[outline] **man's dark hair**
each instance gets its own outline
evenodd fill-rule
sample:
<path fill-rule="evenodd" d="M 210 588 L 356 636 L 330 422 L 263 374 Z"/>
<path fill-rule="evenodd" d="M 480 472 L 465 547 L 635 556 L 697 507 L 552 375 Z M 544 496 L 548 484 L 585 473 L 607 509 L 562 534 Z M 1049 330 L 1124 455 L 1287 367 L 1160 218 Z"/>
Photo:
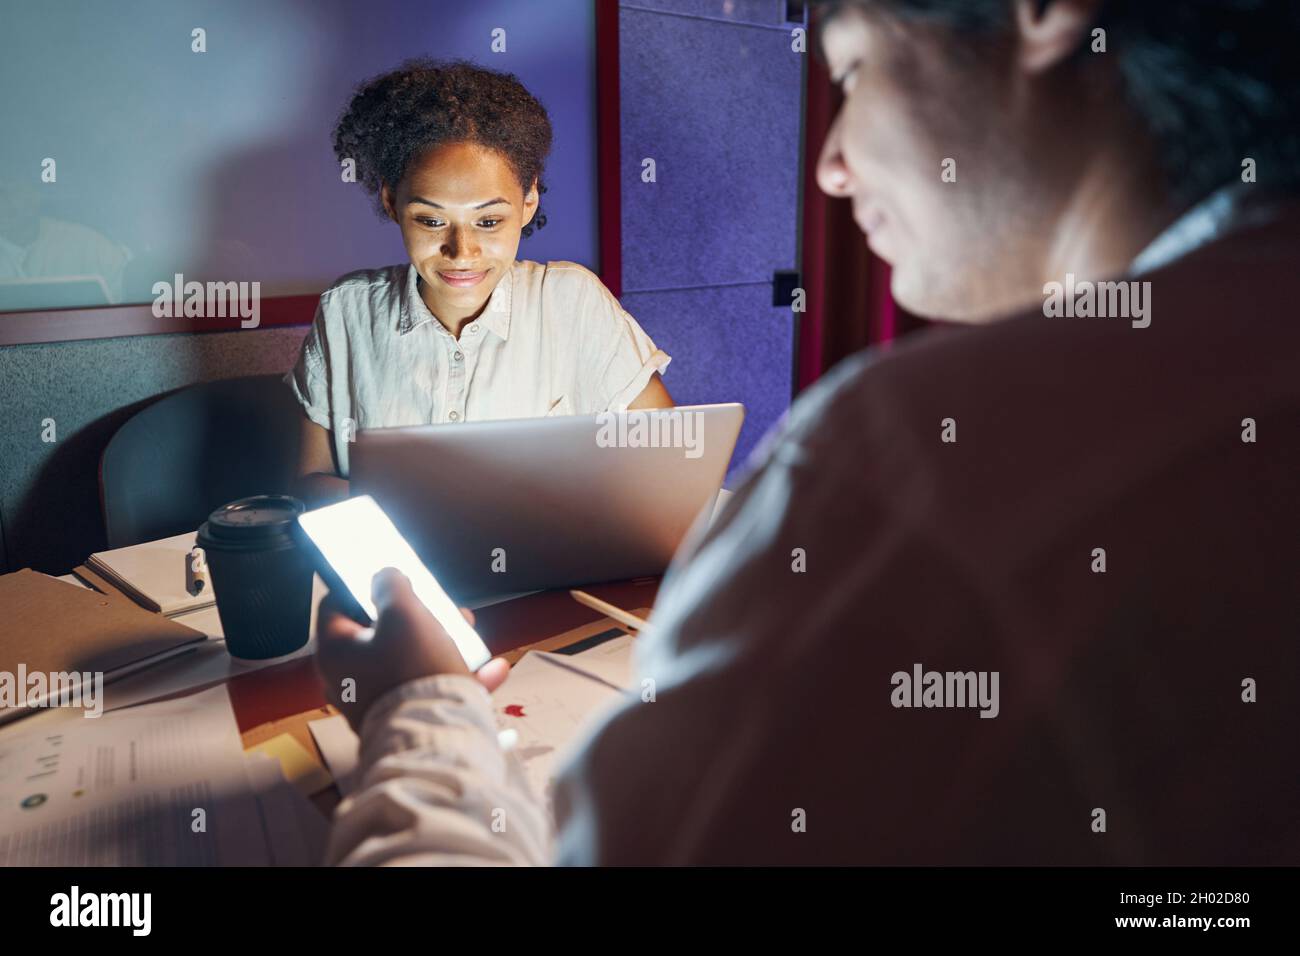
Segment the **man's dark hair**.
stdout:
<path fill-rule="evenodd" d="M 467 141 L 499 152 L 506 160 L 526 193 L 536 178 L 539 192 L 546 192 L 540 177 L 554 137 L 547 111 L 513 74 L 489 70 L 463 60 L 441 62 L 428 59 L 413 59 L 390 72 L 361 83 L 333 133 L 334 152 L 340 161 L 350 158 L 355 162 L 358 181 L 374 196 L 378 212 L 383 213 L 380 190 L 386 184 L 395 189 L 414 161 L 433 147 Z M 526 236 L 547 221 L 539 208 L 531 224 L 522 230 Z"/>
<path fill-rule="evenodd" d="M 1300 34 L 1300 3 L 1295 0 L 1113 0 L 1102 5 L 1095 26 L 1106 30 L 1107 56 L 1117 57 L 1128 101 L 1153 134 L 1170 189 L 1184 201 L 1193 201 L 1241 175 L 1243 159 L 1255 159 L 1261 183 L 1292 193 L 1300 186 L 1300 69 L 1295 44 Z M 1013 11 L 1012 0 L 834 0 L 815 4 L 827 16 L 852 5 L 880 11 L 900 19 L 931 23 L 960 33 L 977 34 L 1011 29 Z M 1088 39 L 1075 56 L 1092 56 Z M 1047 8 L 1052 0 L 1038 0 L 1040 8 Z"/>

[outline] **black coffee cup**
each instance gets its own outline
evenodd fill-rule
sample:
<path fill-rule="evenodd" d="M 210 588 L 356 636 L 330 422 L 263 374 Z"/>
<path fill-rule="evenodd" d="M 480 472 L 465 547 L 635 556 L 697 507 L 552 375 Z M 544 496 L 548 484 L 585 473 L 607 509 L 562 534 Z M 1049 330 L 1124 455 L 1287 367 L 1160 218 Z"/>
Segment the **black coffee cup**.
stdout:
<path fill-rule="evenodd" d="M 302 647 L 309 638 L 314 566 L 310 555 L 301 545 L 295 519 L 306 509 L 301 501 L 285 495 L 262 495 L 237 500 L 213 511 L 197 533 L 197 545 L 204 550 L 228 651 L 234 658 L 265 659 L 286 655 Z"/>

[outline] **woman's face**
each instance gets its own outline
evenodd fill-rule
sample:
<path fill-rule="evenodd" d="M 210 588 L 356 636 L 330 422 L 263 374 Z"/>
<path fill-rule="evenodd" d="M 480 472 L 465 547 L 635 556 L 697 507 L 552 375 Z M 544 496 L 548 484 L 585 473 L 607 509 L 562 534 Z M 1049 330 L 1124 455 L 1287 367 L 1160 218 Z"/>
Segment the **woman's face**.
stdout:
<path fill-rule="evenodd" d="M 515 260 L 522 230 L 537 212 L 538 196 L 535 184 L 525 193 L 506 159 L 499 152 L 471 143 L 453 143 L 429 150 L 412 165 L 394 192 L 386 185 L 382 193 L 384 208 L 400 228 L 408 255 L 423 281 L 422 297 L 436 317 L 453 330 L 480 313 L 495 287 Z"/>

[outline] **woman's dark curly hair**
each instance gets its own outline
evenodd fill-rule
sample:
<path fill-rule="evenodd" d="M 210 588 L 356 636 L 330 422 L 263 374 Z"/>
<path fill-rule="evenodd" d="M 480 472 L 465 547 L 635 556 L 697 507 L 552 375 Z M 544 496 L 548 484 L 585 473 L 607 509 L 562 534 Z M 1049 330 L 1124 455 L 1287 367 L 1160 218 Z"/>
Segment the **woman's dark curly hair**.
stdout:
<path fill-rule="evenodd" d="M 375 198 L 377 210 L 383 213 L 380 189 L 386 184 L 395 189 L 412 163 L 431 148 L 465 141 L 498 151 L 505 158 L 526 193 L 536 178 L 539 193 L 547 191 L 539 179 L 554 136 L 547 111 L 513 74 L 489 70 L 463 60 L 445 62 L 413 58 L 396 70 L 373 78 L 360 85 L 333 132 L 334 151 L 339 160 L 354 159 L 358 180 Z M 523 228 L 525 237 L 546 224 L 540 206 L 531 224 Z"/>

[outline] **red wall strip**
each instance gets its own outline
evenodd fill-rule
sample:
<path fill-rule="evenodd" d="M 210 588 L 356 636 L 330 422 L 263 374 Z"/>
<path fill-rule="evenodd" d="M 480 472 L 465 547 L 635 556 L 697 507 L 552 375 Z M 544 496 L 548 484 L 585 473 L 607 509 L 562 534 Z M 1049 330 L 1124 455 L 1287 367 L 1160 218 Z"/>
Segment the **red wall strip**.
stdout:
<path fill-rule="evenodd" d="M 805 310 L 799 317 L 796 346 L 797 350 L 796 391 L 802 391 L 819 377 L 823 368 L 824 324 L 826 320 L 826 198 L 817 185 L 816 174 L 818 157 L 832 118 L 831 85 L 826 69 L 815 57 L 809 56 L 805 73 L 801 259 L 800 267 L 802 284 L 805 291 Z"/>
<path fill-rule="evenodd" d="M 621 215 L 620 160 L 619 29 L 617 0 L 594 0 L 596 7 L 596 125 L 599 237 L 599 275 L 606 287 L 616 296 L 621 296 Z"/>

